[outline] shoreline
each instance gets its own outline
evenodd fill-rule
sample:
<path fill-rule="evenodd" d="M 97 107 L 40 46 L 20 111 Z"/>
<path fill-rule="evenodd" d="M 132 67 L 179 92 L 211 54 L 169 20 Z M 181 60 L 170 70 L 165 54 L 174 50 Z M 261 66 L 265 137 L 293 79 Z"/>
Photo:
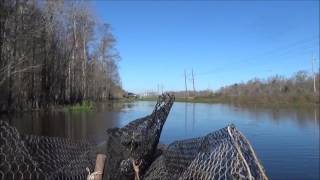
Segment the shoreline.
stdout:
<path fill-rule="evenodd" d="M 304 103 L 298 102 L 300 103 L 294 102 L 288 102 L 282 101 L 284 102 L 278 101 L 264 102 L 258 101 L 254 101 L 247 99 L 237 100 L 228 98 L 222 99 L 223 98 L 207 97 L 190 97 L 186 98 L 182 97 L 176 97 L 175 102 L 197 103 L 216 104 L 226 104 L 238 106 L 248 106 L 267 107 L 271 107 L 292 108 L 306 108 L 319 107 L 320 105 L 320 104 L 311 102 L 302 102 Z M 157 97 L 142 97 L 144 98 L 140 98 L 137 100 L 144 101 L 156 101 Z"/>
<path fill-rule="evenodd" d="M 98 101 L 91 101 L 89 100 L 73 104 L 56 104 L 48 105 L 47 107 L 31 108 L 27 107 L 22 109 L 18 109 L 6 110 L 0 111 L 0 115 L 16 113 L 34 112 L 43 111 L 62 111 L 81 112 L 85 112 L 94 111 L 96 102 L 97 103 L 128 103 L 136 101 L 136 99 L 130 98 L 120 98 L 122 99 L 117 99 Z"/>

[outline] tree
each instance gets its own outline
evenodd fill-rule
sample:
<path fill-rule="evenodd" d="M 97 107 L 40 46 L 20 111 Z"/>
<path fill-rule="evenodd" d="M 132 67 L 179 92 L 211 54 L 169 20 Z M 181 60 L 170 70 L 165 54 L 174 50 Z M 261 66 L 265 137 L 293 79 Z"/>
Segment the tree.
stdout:
<path fill-rule="evenodd" d="M 121 87 L 117 64 L 119 56 L 115 48 L 115 39 L 111 34 L 110 26 L 106 26 L 102 31 L 97 31 L 100 27 L 99 23 L 84 3 L 79 1 L 73 2 L 59 0 L 55 1 L 46 1 L 34 0 L 30 1 L 16 0 L 0 0 L 0 25 L 0 111 L 5 110 L 15 110 L 31 108 L 40 108 L 58 104 L 67 104 L 80 103 L 85 100 L 107 100 L 113 97 L 112 89 L 119 92 L 121 88 L 112 88 L 115 87 Z"/>

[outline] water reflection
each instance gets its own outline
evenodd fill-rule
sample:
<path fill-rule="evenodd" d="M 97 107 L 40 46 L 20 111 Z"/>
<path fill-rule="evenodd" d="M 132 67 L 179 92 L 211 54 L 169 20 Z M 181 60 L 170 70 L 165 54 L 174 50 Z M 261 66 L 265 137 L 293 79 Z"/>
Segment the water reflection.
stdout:
<path fill-rule="evenodd" d="M 175 102 L 162 131 L 160 142 L 168 144 L 176 140 L 202 136 L 221 128 L 231 123 L 235 124 L 238 129 L 243 132 L 252 144 L 264 166 L 270 179 L 320 179 L 319 174 L 319 131 L 320 127 L 319 112 L 319 108 L 265 108 L 216 104 L 186 103 Z M 19 131 L 26 134 L 33 134 L 49 136 L 57 136 L 75 139 L 89 139 L 98 142 L 104 141 L 107 129 L 113 127 L 120 127 L 125 125 L 131 121 L 151 113 L 156 102 L 134 102 L 130 103 L 97 104 L 96 111 L 92 112 L 67 112 L 63 111 L 47 112 L 37 112 L 16 114 L 12 116 L 2 116 L 1 119 L 5 119 L 18 128 Z"/>
<path fill-rule="evenodd" d="M 186 117 L 188 117 L 187 113 L 188 115 L 188 103 L 185 103 L 185 133 L 187 133 L 187 124 L 188 118 Z"/>
<path fill-rule="evenodd" d="M 193 107 L 192 114 L 192 118 L 193 116 L 192 121 L 192 130 L 194 130 L 195 124 L 195 103 L 193 103 L 192 106 Z"/>
<path fill-rule="evenodd" d="M 320 155 L 319 148 L 319 131 L 320 127 L 319 112 L 319 108 L 268 108 L 237 106 L 218 104 L 182 103 L 176 102 L 173 107 L 171 112 L 165 125 L 161 137 L 161 142 L 168 143 L 177 140 L 202 136 L 221 128 L 231 123 L 235 124 L 238 129 L 243 132 L 248 139 L 249 139 L 266 169 L 268 176 L 272 179 L 320 179 L 319 174 L 319 159 Z"/>
<path fill-rule="evenodd" d="M 185 103 L 176 102 L 167 122 L 174 121 L 178 123 L 177 119 L 181 118 L 181 113 L 183 113 L 184 125 L 177 128 L 182 129 L 185 134 L 190 134 L 190 132 L 197 131 L 197 127 L 201 129 L 208 127 L 220 128 L 228 124 L 232 123 L 237 124 L 241 126 L 251 124 L 251 126 L 257 125 L 263 123 L 273 124 L 273 126 L 279 126 L 282 124 L 290 124 L 298 127 L 302 129 L 311 127 L 318 131 L 320 126 L 319 111 L 318 107 L 312 108 L 268 108 L 237 106 L 218 104 Z M 218 124 L 214 125 L 208 125 L 209 122 L 213 123 L 213 121 Z M 222 126 L 216 126 L 219 124 Z M 183 129 L 180 127 L 184 127 Z"/>
<path fill-rule="evenodd" d="M 188 116 L 190 116 L 188 112 L 189 112 L 189 106 L 187 105 L 191 105 L 192 109 L 191 113 L 192 113 L 191 117 L 191 121 L 189 125 L 190 126 L 191 126 L 191 131 L 192 131 L 194 131 L 196 122 L 196 118 L 195 111 L 196 105 L 195 103 L 189 104 L 191 103 L 184 103 L 184 124 L 185 134 L 187 134 L 190 130 L 188 126 L 188 120 Z"/>
<path fill-rule="evenodd" d="M 122 112 L 130 110 L 134 105 L 129 103 L 99 103 L 95 105 L 95 110 L 92 112 L 73 112 L 61 110 L 55 111 L 39 111 L 24 113 L 19 113 L 12 115 L 2 115 L 0 118 L 7 121 L 18 129 L 20 133 L 26 134 L 30 134 L 46 136 L 51 136 L 68 138 L 76 140 L 82 139 L 86 139 L 91 141 L 98 142 L 104 141 L 106 134 L 106 130 L 109 128 L 115 127 L 119 125 L 119 120 Z"/>
<path fill-rule="evenodd" d="M 261 108 L 255 107 L 237 106 L 233 106 L 238 109 L 236 111 L 240 112 L 242 114 L 244 113 L 248 115 L 248 118 L 259 121 L 263 121 L 266 120 L 279 125 L 280 121 L 289 121 L 291 122 L 294 121 L 298 126 L 302 128 L 313 122 L 310 121 L 314 121 L 316 122 L 314 123 L 319 125 L 319 117 L 316 116 L 317 113 L 319 113 L 319 107 L 309 108 Z"/>

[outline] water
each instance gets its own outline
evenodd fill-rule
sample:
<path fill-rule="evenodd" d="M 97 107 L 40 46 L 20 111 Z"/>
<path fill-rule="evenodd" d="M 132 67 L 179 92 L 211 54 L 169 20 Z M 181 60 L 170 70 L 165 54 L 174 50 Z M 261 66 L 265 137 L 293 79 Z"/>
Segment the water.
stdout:
<path fill-rule="evenodd" d="M 249 139 L 262 163 L 266 170 L 267 175 L 272 179 L 320 179 L 319 170 L 320 153 L 319 152 L 319 109 L 298 109 L 290 108 L 280 109 L 272 108 L 238 107 L 222 104 L 182 103 L 176 102 L 171 111 L 162 132 L 160 142 L 165 143 L 170 143 L 177 140 L 201 136 L 232 123 Z M 88 139 L 98 143 L 104 140 L 106 135 L 106 129 L 113 127 L 120 127 L 125 125 L 132 120 L 146 115 L 152 112 L 155 102 L 133 102 L 135 103 L 117 104 L 98 104 L 96 112 L 64 112 L 64 111 L 41 113 L 27 113 L 15 115 L 11 117 L 2 117 L 18 128 L 19 132 L 30 134 L 65 137 L 73 139 Z"/>

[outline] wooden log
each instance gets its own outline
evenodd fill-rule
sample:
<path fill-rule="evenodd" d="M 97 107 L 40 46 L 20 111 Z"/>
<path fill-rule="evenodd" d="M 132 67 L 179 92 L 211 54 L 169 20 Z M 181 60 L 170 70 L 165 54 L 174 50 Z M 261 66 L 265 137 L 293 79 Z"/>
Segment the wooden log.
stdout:
<path fill-rule="evenodd" d="M 100 172 L 102 173 L 98 173 L 97 176 L 96 174 L 94 179 L 97 180 L 102 180 L 103 174 L 102 175 L 104 168 L 106 156 L 105 154 L 97 154 L 95 169 L 95 172 Z"/>

